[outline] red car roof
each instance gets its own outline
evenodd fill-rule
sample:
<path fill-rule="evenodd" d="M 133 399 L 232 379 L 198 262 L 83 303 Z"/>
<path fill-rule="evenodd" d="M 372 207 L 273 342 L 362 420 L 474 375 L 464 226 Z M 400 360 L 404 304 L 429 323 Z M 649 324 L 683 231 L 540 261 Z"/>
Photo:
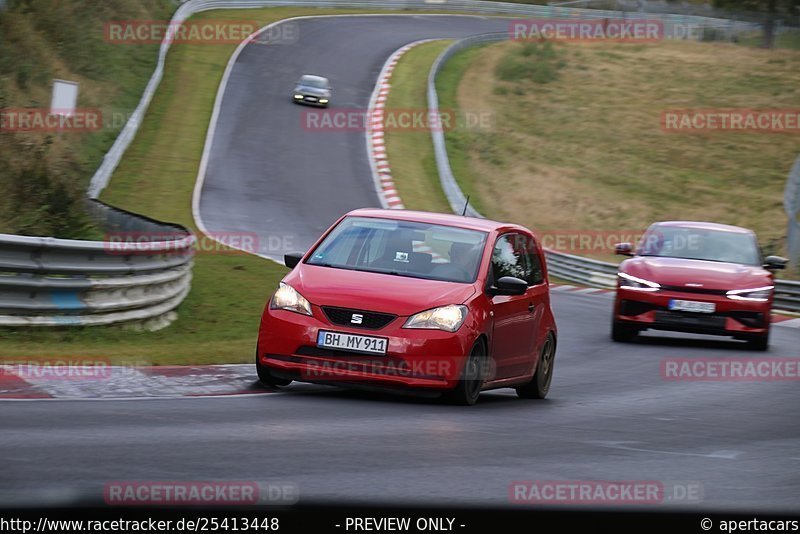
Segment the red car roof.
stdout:
<path fill-rule="evenodd" d="M 407 210 L 387 209 L 362 208 L 348 212 L 348 216 L 370 217 L 445 225 L 468 229 L 488 232 L 498 230 L 512 229 L 526 232 L 530 232 L 528 228 L 508 223 L 503 223 L 487 219 L 439 213 Z"/>

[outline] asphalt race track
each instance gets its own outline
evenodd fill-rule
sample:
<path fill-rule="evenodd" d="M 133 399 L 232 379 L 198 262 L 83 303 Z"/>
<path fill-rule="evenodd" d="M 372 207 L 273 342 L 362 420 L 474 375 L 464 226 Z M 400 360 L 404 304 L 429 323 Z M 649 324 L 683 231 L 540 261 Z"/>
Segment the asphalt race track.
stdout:
<path fill-rule="evenodd" d="M 131 480 L 205 480 L 288 481 L 298 484 L 302 500 L 347 500 L 389 503 L 479 503 L 508 504 L 509 483 L 519 480 L 649 480 L 703 485 L 703 502 L 685 506 L 691 509 L 797 510 L 800 503 L 800 408 L 797 401 L 797 382 L 674 382 L 662 380 L 658 366 L 662 357 L 744 357 L 736 342 L 699 338 L 659 337 L 649 334 L 633 345 L 616 345 L 608 341 L 609 296 L 555 293 L 555 310 L 561 330 L 554 383 L 546 401 L 519 400 L 510 389 L 484 393 L 473 408 L 443 405 L 431 400 L 347 391 L 331 387 L 295 384 L 273 395 L 193 399 L 120 401 L 23 401 L 3 403 L 1 412 L 3 475 L 0 479 L 0 499 L 11 504 L 16 499 L 101 498 L 104 483 Z M 800 329 L 775 327 L 772 357 L 796 355 Z"/>
<path fill-rule="evenodd" d="M 299 38 L 296 43 L 272 45 L 250 44 L 243 50 L 230 76 L 217 123 L 200 203 L 200 213 L 207 228 L 213 232 L 255 232 L 259 237 L 260 253 L 282 260 L 284 252 L 306 250 L 326 228 L 345 212 L 360 207 L 380 207 L 367 157 L 364 132 L 355 129 L 350 131 L 308 130 L 302 118 L 315 108 L 291 104 L 293 84 L 304 72 L 329 77 L 334 91 L 330 109 L 362 111 L 366 109 L 380 70 L 392 52 L 412 41 L 435 37 L 452 38 L 508 29 L 507 19 L 461 16 L 390 16 L 306 18 L 288 23 L 297 25 L 295 31 Z"/>
<path fill-rule="evenodd" d="M 706 337 L 648 333 L 632 344 L 614 344 L 609 340 L 610 296 L 555 292 L 552 297 L 560 332 L 553 385 L 547 401 L 519 400 L 510 389 L 484 393 L 475 407 L 450 406 L 427 400 L 297 384 L 270 395 L 163 400 L 99 401 L 19 401 L 2 403 L 0 413 L 2 473 L 0 499 L 10 504 L 15 499 L 48 503 L 80 498 L 101 499 L 105 483 L 130 480 L 190 481 L 195 480 L 284 481 L 298 484 L 302 501 L 365 501 L 396 504 L 509 504 L 509 484 L 521 480 L 636 480 L 702 487 L 702 502 L 666 501 L 660 507 L 746 511 L 797 511 L 800 507 L 800 410 L 797 381 L 751 382 L 664 381 L 659 368 L 663 358 L 798 357 L 800 329 L 775 326 L 770 353 L 747 352 L 736 342 Z M 503 29 L 505 23 L 481 18 L 408 16 L 336 18 L 301 21 L 299 43 L 280 47 L 249 45 L 240 57 L 228 85 L 201 204 L 204 223 L 212 231 L 256 231 L 260 237 L 293 235 L 300 249 L 343 212 L 354 207 L 377 205 L 361 132 L 304 132 L 298 117 L 304 108 L 290 104 L 291 81 L 306 70 L 331 77 L 337 107 L 365 107 L 381 65 L 396 48 L 416 39 L 453 36 Z"/>

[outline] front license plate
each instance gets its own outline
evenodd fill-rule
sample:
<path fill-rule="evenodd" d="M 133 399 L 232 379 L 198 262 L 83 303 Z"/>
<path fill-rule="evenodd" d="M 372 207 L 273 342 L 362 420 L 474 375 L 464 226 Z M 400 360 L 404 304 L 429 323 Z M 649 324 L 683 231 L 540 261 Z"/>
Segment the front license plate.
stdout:
<path fill-rule="evenodd" d="M 333 332 L 320 330 L 318 333 L 317 346 L 321 348 L 325 348 L 355 352 L 385 355 L 387 350 L 388 340 L 384 338 Z"/>
<path fill-rule="evenodd" d="M 715 313 L 716 307 L 714 303 L 680 300 L 673 299 L 669 301 L 668 309 L 674 311 L 683 311 L 699 313 Z"/>

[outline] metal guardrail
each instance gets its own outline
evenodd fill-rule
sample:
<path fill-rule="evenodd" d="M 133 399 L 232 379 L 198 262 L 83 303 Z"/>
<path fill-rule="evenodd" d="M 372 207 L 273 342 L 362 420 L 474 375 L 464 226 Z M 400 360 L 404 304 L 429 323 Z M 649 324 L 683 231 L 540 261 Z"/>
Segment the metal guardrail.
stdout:
<path fill-rule="evenodd" d="M 549 272 L 561 279 L 589 286 L 611 289 L 616 288 L 618 264 L 616 264 L 549 250 L 544 250 Z M 453 212 L 461 213 L 466 202 L 466 197 L 457 182 L 450 165 L 446 147 L 445 136 L 441 128 L 431 128 L 435 159 L 441 185 Z M 430 113 L 438 113 L 439 103 L 436 87 L 436 79 L 445 63 L 455 54 L 465 48 L 482 44 L 506 40 L 510 37 L 504 33 L 489 33 L 465 38 L 455 42 L 441 53 L 434 62 L 429 73 L 427 84 L 428 109 Z M 800 312 L 800 282 L 776 280 L 775 308 Z M 484 217 L 470 205 L 466 211 L 471 217 Z M 796 166 L 800 166 L 800 157 Z"/>
<path fill-rule="evenodd" d="M 776 282 L 775 303 L 775 307 L 779 309 L 797 312 L 800 312 L 800 281 L 779 280 Z"/>
<path fill-rule="evenodd" d="M 460 188 L 450 166 L 445 140 L 445 134 L 442 128 L 430 128 L 434 150 L 435 160 L 442 188 L 453 212 L 462 214 L 466 201 L 466 197 Z M 464 48 L 492 42 L 498 42 L 509 39 L 509 34 L 505 32 L 496 32 L 469 37 L 456 41 L 441 53 L 434 62 L 429 73 L 427 83 L 427 94 L 428 110 L 430 114 L 439 114 L 439 101 L 436 89 L 436 79 L 445 63 L 455 54 Z M 466 214 L 473 217 L 484 217 L 470 205 L 466 209 Z"/>
<path fill-rule="evenodd" d="M 0 326 L 89 326 L 134 322 L 151 331 L 164 326 L 174 318 L 174 310 L 189 292 L 195 237 L 184 227 L 161 223 L 123 211 L 95 201 L 90 201 L 90 211 L 116 239 L 105 241 L 73 240 L 0 234 Z"/>

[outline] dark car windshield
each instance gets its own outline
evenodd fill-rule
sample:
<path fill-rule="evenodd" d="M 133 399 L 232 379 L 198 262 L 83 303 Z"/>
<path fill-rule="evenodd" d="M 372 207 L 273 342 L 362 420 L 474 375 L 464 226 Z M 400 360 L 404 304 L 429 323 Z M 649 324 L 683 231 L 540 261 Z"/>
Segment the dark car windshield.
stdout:
<path fill-rule="evenodd" d="M 327 89 L 328 85 L 326 80 L 319 78 L 307 77 L 303 77 L 298 81 L 299 85 L 320 89 Z"/>
<path fill-rule="evenodd" d="M 667 257 L 755 265 L 760 265 L 760 255 L 755 238 L 752 234 L 710 229 L 657 225 L 650 228 L 642 238 L 639 247 L 639 254 L 645 256 Z"/>
<path fill-rule="evenodd" d="M 486 239 L 486 232 L 426 223 L 362 217 L 347 217 L 335 228 L 315 250 L 307 262 L 308 264 L 342 269 L 373 272 L 418 278 L 468 283 L 473 282 L 476 278 Z"/>

